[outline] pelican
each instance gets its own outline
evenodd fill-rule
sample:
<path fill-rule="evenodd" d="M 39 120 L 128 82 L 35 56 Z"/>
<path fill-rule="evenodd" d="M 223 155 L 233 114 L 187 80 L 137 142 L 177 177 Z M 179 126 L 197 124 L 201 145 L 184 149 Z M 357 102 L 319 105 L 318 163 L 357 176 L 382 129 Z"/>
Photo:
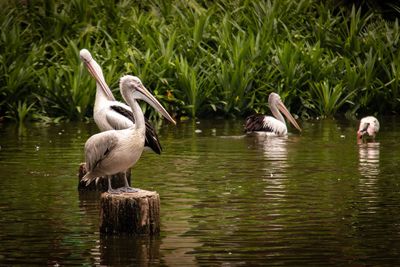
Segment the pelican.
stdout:
<path fill-rule="evenodd" d="M 280 112 L 281 111 L 292 124 L 301 132 L 301 129 L 282 101 L 279 95 L 275 93 L 271 93 L 269 96 L 268 101 L 270 109 L 274 117 L 256 114 L 257 115 L 252 115 L 246 118 L 245 125 L 245 132 L 250 133 L 265 134 L 270 135 L 283 136 L 287 135 L 287 127 L 284 118 Z"/>
<path fill-rule="evenodd" d="M 360 139 L 370 139 L 374 140 L 376 135 L 379 130 L 380 124 L 379 126 L 379 121 L 373 116 L 368 116 L 361 119 L 358 131 L 357 132 L 357 138 Z"/>
<path fill-rule="evenodd" d="M 126 129 L 134 125 L 135 121 L 132 112 L 131 108 L 127 105 L 116 100 L 106 82 L 100 65 L 95 61 L 90 53 L 87 49 L 82 49 L 80 52 L 80 58 L 93 78 L 96 80 L 96 95 L 93 116 L 96 124 L 101 131 Z M 161 154 L 162 148 L 155 129 L 145 117 L 146 131 L 145 147 L 149 148 L 158 154 Z"/>
<path fill-rule="evenodd" d="M 146 129 L 145 119 L 142 111 L 136 100 L 138 99 L 146 101 L 150 104 L 172 123 L 176 124 L 174 120 L 156 99 L 143 85 L 139 78 L 131 75 L 125 75 L 120 80 L 120 90 L 124 100 L 130 105 L 135 123 L 130 128 L 119 130 L 110 130 L 99 133 L 92 136 L 85 142 L 85 157 L 87 169 L 87 173 L 82 179 L 87 185 L 97 178 L 103 176 L 107 176 L 122 172 L 135 165 L 141 155 L 144 148 Z M 109 188 L 109 192 L 114 193 L 116 191 Z M 131 188 L 131 192 L 137 191 Z"/>
<path fill-rule="evenodd" d="M 87 49 L 82 49 L 80 52 L 80 58 L 93 78 L 96 80 L 96 95 L 93 116 L 96 124 L 101 131 L 126 129 L 133 126 L 135 122 L 132 112 L 131 107 L 123 103 L 116 100 L 106 82 L 100 65 L 95 61 L 90 53 Z M 156 154 L 161 154 L 162 148 L 155 129 L 145 117 L 146 132 L 145 141 L 145 148 L 153 150 Z M 108 188 L 111 192 L 111 181 L 112 177 L 108 177 Z M 125 181 L 125 188 L 129 188 L 129 184 L 126 178 Z"/>

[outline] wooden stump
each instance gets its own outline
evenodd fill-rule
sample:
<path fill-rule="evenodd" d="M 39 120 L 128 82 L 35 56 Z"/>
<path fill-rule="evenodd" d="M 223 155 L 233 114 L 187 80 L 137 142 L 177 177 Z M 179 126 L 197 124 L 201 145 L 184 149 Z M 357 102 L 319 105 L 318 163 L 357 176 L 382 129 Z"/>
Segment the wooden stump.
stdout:
<path fill-rule="evenodd" d="M 106 192 L 108 189 L 108 179 L 105 177 L 100 178 L 98 182 L 93 182 L 87 186 L 86 183 L 81 181 L 83 177 L 87 172 L 86 167 L 86 163 L 81 163 L 79 167 L 78 178 L 78 190 L 81 191 L 95 191 Z M 124 173 L 119 173 L 117 174 L 112 176 L 111 185 L 112 183 L 112 188 L 118 188 L 124 186 Z M 131 174 L 130 170 L 131 169 L 127 170 L 126 174 L 129 184 L 131 184 Z"/>
<path fill-rule="evenodd" d="M 100 232 L 109 235 L 123 234 L 134 235 L 157 235 L 160 231 L 160 199 L 158 193 L 139 189 L 139 191 L 135 193 L 131 193 L 111 194 L 107 192 L 102 193 L 100 203 Z"/>

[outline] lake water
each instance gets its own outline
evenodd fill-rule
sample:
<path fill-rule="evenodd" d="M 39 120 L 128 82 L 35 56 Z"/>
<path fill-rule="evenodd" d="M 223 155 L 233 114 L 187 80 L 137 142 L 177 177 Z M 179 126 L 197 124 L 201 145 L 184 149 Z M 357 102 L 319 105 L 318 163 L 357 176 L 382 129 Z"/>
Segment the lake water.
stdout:
<path fill-rule="evenodd" d="M 400 265 L 400 176 L 398 171 L 400 159 L 400 123 L 393 117 L 381 119 L 381 130 L 375 143 L 357 145 L 356 139 L 357 121 L 341 120 L 321 120 L 300 122 L 304 132 L 300 134 L 292 127 L 287 138 L 260 138 L 242 136 L 242 121 L 224 120 L 189 121 L 173 126 L 165 122 L 159 128 L 159 136 L 165 152 L 160 156 L 146 151 L 132 172 L 133 186 L 159 192 L 161 200 L 161 234 L 157 237 L 102 236 L 99 232 L 99 193 L 80 193 L 77 189 L 77 175 L 79 163 L 83 161 L 83 147 L 86 139 L 97 131 L 95 124 L 28 125 L 0 124 L 0 266 L 48 265 L 52 266 L 79 265 L 126 266 L 254 266 L 258 265 L 311 266 L 323 265 L 340 266 L 387 266 Z"/>

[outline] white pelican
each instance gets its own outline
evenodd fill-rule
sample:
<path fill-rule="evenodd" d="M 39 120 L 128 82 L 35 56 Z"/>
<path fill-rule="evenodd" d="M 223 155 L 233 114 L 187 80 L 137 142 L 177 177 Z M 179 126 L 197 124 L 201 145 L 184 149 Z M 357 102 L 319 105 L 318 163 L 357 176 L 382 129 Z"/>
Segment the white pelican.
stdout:
<path fill-rule="evenodd" d="M 96 97 L 94 107 L 94 112 L 93 116 L 96 124 L 101 131 L 126 129 L 134 125 L 135 123 L 131 108 L 127 105 L 118 101 L 116 101 L 110 89 L 105 81 L 102 70 L 99 64 L 95 61 L 90 53 L 87 49 L 82 49 L 80 52 L 80 59 L 81 59 L 91 75 L 96 81 Z M 152 149 L 155 153 L 160 154 L 162 150 L 157 134 L 153 126 L 152 126 L 145 117 L 146 129 L 145 147 Z"/>
<path fill-rule="evenodd" d="M 275 93 L 271 93 L 269 96 L 268 101 L 271 112 L 274 117 L 256 114 L 257 115 L 252 115 L 246 118 L 245 125 L 245 131 L 248 133 L 252 133 L 282 136 L 287 135 L 287 127 L 284 118 L 280 112 L 281 111 L 294 126 L 301 132 L 301 129 L 286 107 L 283 103 L 279 95 Z"/>
<path fill-rule="evenodd" d="M 117 130 L 110 130 L 99 133 L 92 136 L 85 142 L 85 156 L 87 171 L 86 175 L 81 180 L 89 184 L 98 177 L 124 172 L 138 161 L 144 148 L 146 127 L 143 113 L 136 99 L 140 99 L 150 103 L 154 107 L 166 118 L 170 121 L 175 124 L 175 122 L 172 118 L 156 99 L 143 85 L 139 78 L 130 75 L 126 75 L 120 79 L 120 88 L 122 96 L 132 109 L 135 124 L 127 129 Z M 118 192 L 109 187 L 109 193 Z M 129 188 L 129 191 L 136 191 L 132 188 Z"/>
<path fill-rule="evenodd" d="M 362 138 L 369 139 L 375 139 L 375 137 L 378 131 L 379 131 L 379 126 L 380 128 L 379 122 L 375 117 L 371 116 L 368 116 L 361 119 L 358 131 L 357 130 L 357 135 L 358 139 L 364 139 Z"/>

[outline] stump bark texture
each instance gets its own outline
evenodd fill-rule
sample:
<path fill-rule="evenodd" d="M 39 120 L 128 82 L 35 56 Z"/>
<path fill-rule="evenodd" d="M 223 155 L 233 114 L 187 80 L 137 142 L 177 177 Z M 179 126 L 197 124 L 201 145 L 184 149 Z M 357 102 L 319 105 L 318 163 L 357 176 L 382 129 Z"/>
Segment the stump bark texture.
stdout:
<path fill-rule="evenodd" d="M 102 193 L 100 203 L 100 231 L 102 234 L 111 235 L 125 234 L 132 235 L 158 235 L 160 231 L 160 199 L 158 193 L 139 189 L 139 192 L 131 193 L 111 194 L 107 192 Z"/>
<path fill-rule="evenodd" d="M 78 190 L 81 191 L 95 191 L 106 192 L 108 189 L 108 181 L 107 177 L 101 177 L 97 183 L 94 181 L 88 185 L 85 184 L 87 183 L 80 181 L 87 172 L 86 167 L 86 163 L 81 163 L 79 167 L 78 178 Z M 117 174 L 112 176 L 111 184 L 114 189 L 124 186 L 124 173 L 119 173 Z M 130 183 L 131 185 L 131 172 L 129 168 L 126 173 L 129 185 Z"/>

